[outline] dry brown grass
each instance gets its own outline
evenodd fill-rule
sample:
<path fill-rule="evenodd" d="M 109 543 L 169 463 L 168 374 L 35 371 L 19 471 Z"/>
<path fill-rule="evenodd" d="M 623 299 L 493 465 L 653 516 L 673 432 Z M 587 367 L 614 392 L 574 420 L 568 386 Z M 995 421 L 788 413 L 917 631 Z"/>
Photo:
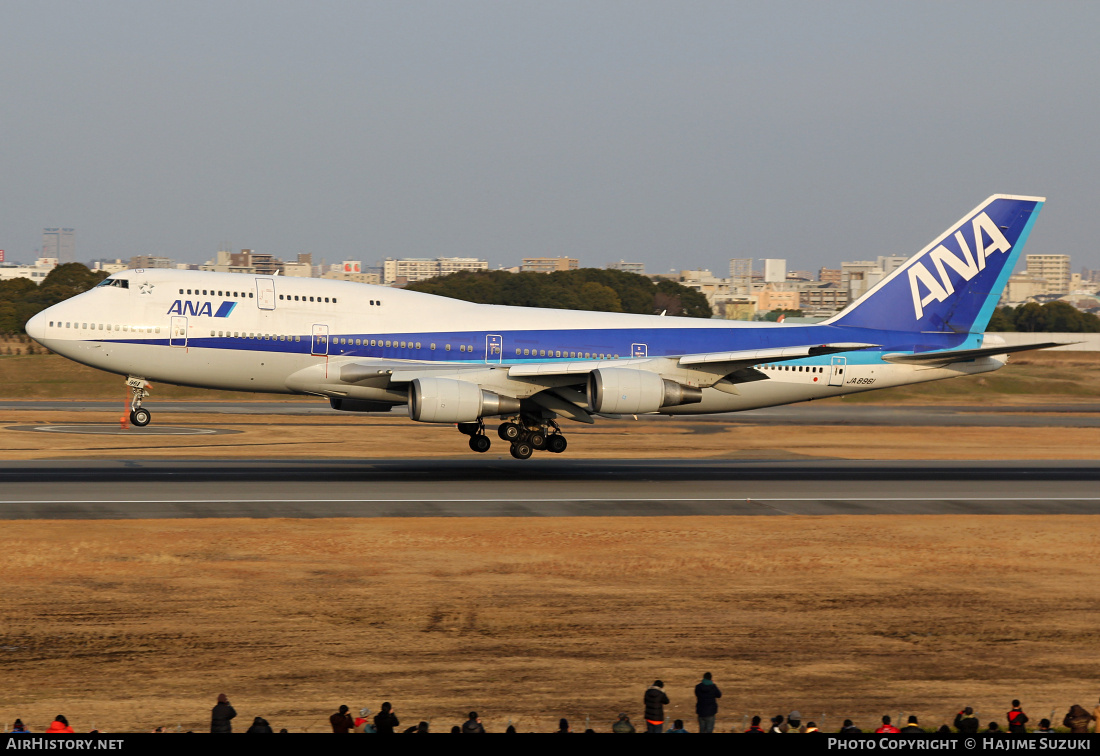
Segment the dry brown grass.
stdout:
<path fill-rule="evenodd" d="M 1007 459 L 1100 459 L 1100 428 L 893 427 L 744 425 L 671 418 L 639 420 L 605 421 L 593 426 L 568 423 L 569 457 L 578 459 L 687 457 L 694 458 L 788 458 L 793 456 L 860 459 Z M 312 417 L 161 413 L 156 424 L 230 429 L 240 433 L 207 436 L 89 435 L 25 432 L 11 427 L 51 424 L 106 424 L 122 416 L 119 412 L 7 412 L 0 416 L 0 457 L 7 459 L 129 458 L 380 458 L 471 457 L 465 439 L 450 425 L 434 426 L 416 423 L 402 417 L 367 417 L 352 414 Z M 494 444 L 489 455 L 508 457 L 507 446 L 491 433 Z"/>
<path fill-rule="evenodd" d="M 436 730 L 461 722 L 466 711 L 477 708 L 492 731 L 512 721 L 522 730 L 551 730 L 560 715 L 606 729 L 620 709 L 637 716 L 644 687 L 660 676 L 672 700 L 668 716 L 694 723 L 691 688 L 708 669 L 723 689 L 719 728 L 741 727 L 742 716 L 799 710 L 834 727 L 847 715 L 867 726 L 882 713 L 915 712 L 925 725 L 938 725 L 967 703 L 987 718 L 999 717 L 1018 696 L 1035 718 L 1096 697 L 1100 519 L 1087 517 L 947 516 L 828 517 L 289 520 L 6 522 L 0 564 L 5 586 L 0 613 L 0 720 L 20 716 L 37 729 L 63 711 L 78 729 L 146 730 L 162 724 L 205 730 L 216 694 L 227 691 L 239 712 L 238 731 L 262 714 L 276 727 L 324 731 L 327 715 L 343 702 L 355 708 L 393 701 L 404 723 L 430 718 Z"/>

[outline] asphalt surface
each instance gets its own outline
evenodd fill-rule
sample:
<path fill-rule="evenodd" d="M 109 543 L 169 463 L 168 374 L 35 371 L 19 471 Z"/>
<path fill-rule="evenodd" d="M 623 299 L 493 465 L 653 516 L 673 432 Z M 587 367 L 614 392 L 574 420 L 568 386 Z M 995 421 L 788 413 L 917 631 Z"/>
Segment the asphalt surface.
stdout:
<path fill-rule="evenodd" d="M 910 514 L 1100 514 L 1100 464 L 1093 462 L 942 462 L 583 460 L 537 458 L 529 460 L 354 460 L 30 462 L 0 464 L 0 519 L 100 519 L 234 517 L 391 517 L 769 515 Z"/>

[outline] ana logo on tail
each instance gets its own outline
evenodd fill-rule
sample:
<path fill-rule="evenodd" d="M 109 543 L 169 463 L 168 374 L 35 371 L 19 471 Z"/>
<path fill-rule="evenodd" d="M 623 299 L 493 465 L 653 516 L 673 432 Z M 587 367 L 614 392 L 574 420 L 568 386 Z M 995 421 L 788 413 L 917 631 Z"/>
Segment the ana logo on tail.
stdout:
<path fill-rule="evenodd" d="M 927 259 L 934 264 L 938 279 L 920 259 L 907 269 L 915 316 L 918 321 L 923 317 L 925 306 L 934 301 L 942 302 L 956 290 L 947 271 L 949 267 L 961 276 L 963 282 L 968 282 L 986 267 L 986 259 L 995 253 L 1005 253 L 1011 249 L 1011 245 L 998 227 L 984 211 L 972 220 L 973 240 L 973 253 L 961 230 L 954 233 L 954 237 L 959 247 L 960 257 L 941 243 L 927 254 Z M 928 292 L 921 296 L 921 286 Z M 985 244 L 988 236 L 989 244 Z"/>

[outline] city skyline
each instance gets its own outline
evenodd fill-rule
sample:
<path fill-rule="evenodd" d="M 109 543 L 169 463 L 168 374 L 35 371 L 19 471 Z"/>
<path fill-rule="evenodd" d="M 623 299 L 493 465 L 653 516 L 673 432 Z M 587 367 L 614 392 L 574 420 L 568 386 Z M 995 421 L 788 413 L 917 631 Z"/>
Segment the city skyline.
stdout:
<path fill-rule="evenodd" d="M 110 0 L 95 6 L 45 3 L 9 6 L 0 33 L 4 181 L 0 187 L 0 245 L 11 259 L 29 259 L 43 227 L 78 228 L 81 259 L 163 255 L 198 265 L 227 241 L 290 259 L 300 252 L 328 258 L 485 257 L 494 268 L 528 257 L 570 256 L 594 266 L 621 259 L 643 263 L 651 273 L 690 266 L 722 271 L 730 258 L 785 258 L 794 269 L 917 252 L 964 209 L 995 192 L 1045 195 L 1049 200 L 1029 242 L 1028 252 L 1071 255 L 1079 267 L 1100 268 L 1089 225 L 1100 161 L 1091 132 L 1097 106 L 1088 98 L 1100 60 L 1090 33 L 1100 19 L 1100 8 L 1087 5 L 913 5 L 777 3 L 760 6 L 704 2 L 685 8 L 662 3 L 521 5 L 340 3 L 134 4 Z M 58 45 L 49 57 L 36 50 L 36 29 L 49 28 Z"/>

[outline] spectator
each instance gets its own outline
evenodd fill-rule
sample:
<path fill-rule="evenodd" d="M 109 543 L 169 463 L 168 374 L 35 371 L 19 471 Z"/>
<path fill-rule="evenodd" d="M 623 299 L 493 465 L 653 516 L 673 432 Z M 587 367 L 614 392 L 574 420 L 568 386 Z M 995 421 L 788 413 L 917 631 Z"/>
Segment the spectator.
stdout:
<path fill-rule="evenodd" d="M 469 734 L 485 733 L 486 732 L 476 711 L 470 711 L 467 720 L 462 726 L 462 733 Z"/>
<path fill-rule="evenodd" d="M 625 711 L 618 715 L 617 721 L 612 725 L 612 733 L 627 733 L 634 734 L 636 731 Z"/>
<path fill-rule="evenodd" d="M 1051 727 L 1051 723 L 1049 719 L 1044 718 L 1039 721 L 1039 727 L 1033 732 L 1040 734 L 1054 734 L 1056 731 Z"/>
<path fill-rule="evenodd" d="M 506 734 L 517 734 L 517 731 L 514 726 L 515 725 L 509 724 L 505 731 Z"/>
<path fill-rule="evenodd" d="M 426 721 L 420 721 L 417 726 L 415 732 L 418 734 L 429 734 L 429 723 Z"/>
<path fill-rule="evenodd" d="M 915 715 L 909 715 L 907 725 L 899 730 L 901 734 L 910 734 L 914 735 L 919 734 L 924 734 L 924 730 L 919 726 L 918 719 Z"/>
<path fill-rule="evenodd" d="M 273 730 L 264 718 L 257 716 L 251 726 L 246 732 L 246 734 L 251 733 L 269 733 L 274 734 Z"/>
<path fill-rule="evenodd" d="M 753 715 L 749 728 L 745 730 L 745 733 L 766 734 L 766 731 L 761 726 L 761 717 Z"/>
<path fill-rule="evenodd" d="M 374 718 L 374 725 L 376 733 L 383 734 L 394 734 L 395 728 L 399 725 L 399 721 L 394 712 L 390 702 L 384 702 L 381 707 L 380 711 Z"/>
<path fill-rule="evenodd" d="M 793 710 L 788 714 L 785 732 L 793 732 L 800 733 L 804 731 L 801 724 L 801 715 L 799 711 Z"/>
<path fill-rule="evenodd" d="M 667 733 L 687 733 L 688 731 L 684 728 L 684 724 L 682 720 L 676 719 L 673 724 L 673 728 L 667 731 Z"/>
<path fill-rule="evenodd" d="M 354 719 L 354 733 L 375 733 L 375 729 L 371 721 L 369 708 L 364 707 L 360 709 L 359 716 Z"/>
<path fill-rule="evenodd" d="M 967 706 L 957 714 L 954 720 L 954 726 L 958 733 L 971 735 L 978 733 L 979 723 L 977 717 L 974 715 L 972 707 Z"/>
<path fill-rule="evenodd" d="M 670 702 L 663 689 L 663 682 L 658 679 L 647 690 L 644 696 L 645 712 L 645 719 L 647 723 L 647 733 L 663 733 L 664 718 L 664 705 L 668 705 Z"/>
<path fill-rule="evenodd" d="M 1074 705 L 1065 716 L 1063 722 L 1063 726 L 1068 727 L 1072 733 L 1079 734 L 1087 733 L 1090 723 L 1094 720 L 1094 716 L 1091 714 L 1080 705 Z"/>
<path fill-rule="evenodd" d="M 17 718 L 13 724 L 12 728 L 9 732 L 13 734 L 16 733 L 29 733 L 30 731 L 24 724 L 21 719 Z"/>
<path fill-rule="evenodd" d="M 1021 710 L 1021 701 L 1013 699 L 1012 703 L 1012 707 L 1006 716 L 1008 723 L 1008 732 L 1018 734 L 1026 734 L 1027 731 L 1025 726 L 1029 719 L 1026 714 Z"/>
<path fill-rule="evenodd" d="M 896 734 L 900 732 L 898 729 L 891 724 L 891 719 L 889 715 L 884 715 L 882 718 L 882 725 L 874 731 L 877 734 Z"/>
<path fill-rule="evenodd" d="M 572 733 L 567 719 L 561 718 L 559 721 L 559 725 L 557 731 L 556 729 L 555 734 L 567 734 Z"/>
<path fill-rule="evenodd" d="M 67 719 L 62 715 L 58 715 L 45 731 L 46 734 L 74 733 L 74 729 L 69 725 Z"/>
<path fill-rule="evenodd" d="M 981 734 L 998 735 L 1003 735 L 1006 733 L 1002 730 L 1001 730 L 997 722 L 993 721 L 989 723 L 987 730 L 986 730 Z"/>
<path fill-rule="evenodd" d="M 784 717 L 781 715 L 777 715 L 771 719 L 771 726 L 767 733 L 772 734 L 781 734 L 787 731 L 783 729 L 784 721 Z"/>
<path fill-rule="evenodd" d="M 862 734 L 863 731 L 859 728 L 854 726 L 853 721 L 849 719 L 845 719 L 843 723 L 842 727 L 839 731 L 840 734 Z"/>
<path fill-rule="evenodd" d="M 696 706 L 696 712 L 699 724 L 699 733 L 713 733 L 715 720 L 718 708 L 717 699 L 721 698 L 722 694 L 717 685 L 713 682 L 711 672 L 705 672 L 702 681 L 695 686 Z"/>
<path fill-rule="evenodd" d="M 345 734 L 351 732 L 355 727 L 355 722 L 349 713 L 349 707 L 346 705 L 341 705 L 338 710 L 330 716 L 330 722 L 333 733 Z"/>
<path fill-rule="evenodd" d="M 210 733 L 232 733 L 232 726 L 231 721 L 237 714 L 235 710 L 230 703 L 226 694 L 223 693 L 218 696 L 216 704 L 212 711 L 211 727 Z"/>
<path fill-rule="evenodd" d="M 809 733 L 823 734 L 817 726 L 815 722 L 811 721 L 807 723 L 804 732 Z"/>
<path fill-rule="evenodd" d="M 944 724 L 935 732 L 940 735 L 952 735 L 950 725 Z"/>

